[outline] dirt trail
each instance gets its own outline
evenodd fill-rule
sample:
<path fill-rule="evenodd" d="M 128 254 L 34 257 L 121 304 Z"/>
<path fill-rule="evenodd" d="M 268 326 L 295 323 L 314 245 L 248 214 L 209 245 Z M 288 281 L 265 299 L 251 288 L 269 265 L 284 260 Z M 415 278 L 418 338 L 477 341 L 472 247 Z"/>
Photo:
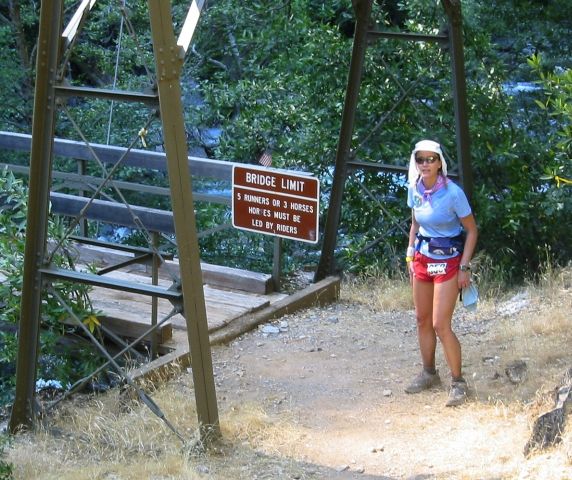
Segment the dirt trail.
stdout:
<path fill-rule="evenodd" d="M 449 383 L 447 368 L 439 345 L 437 362 L 443 384 L 434 390 L 415 395 L 404 394 L 405 384 L 418 372 L 420 366 L 413 312 L 377 313 L 362 305 L 340 303 L 323 308 L 313 308 L 272 323 L 280 333 L 266 333 L 264 325 L 225 346 L 214 348 L 213 358 L 223 431 L 226 419 L 231 425 L 251 411 L 265 423 L 244 442 L 271 457 L 296 459 L 295 465 L 279 463 L 261 470 L 255 466 L 243 478 L 398 478 L 417 479 L 440 478 L 540 478 L 544 467 L 538 467 L 534 459 L 526 460 L 521 452 L 530 434 L 532 417 L 530 407 L 538 390 L 556 385 L 566 364 L 572 364 L 571 353 L 538 372 L 535 358 L 525 358 L 529 370 L 527 378 L 522 384 L 513 384 L 505 373 L 506 366 L 521 357 L 517 339 L 503 336 L 501 317 L 490 310 L 470 314 L 458 307 L 454 322 L 463 347 L 464 373 L 470 385 L 470 399 L 466 405 L 455 408 L 444 407 Z M 563 464 L 550 465 L 546 479 L 572 478 L 572 461 L 570 457 Z M 570 455 L 570 444 L 559 448 Z M 211 474 L 217 471 L 216 465 L 211 465 Z"/>
<path fill-rule="evenodd" d="M 264 325 L 212 351 L 222 438 L 204 453 L 190 448 L 192 442 L 184 445 L 128 390 L 115 389 L 95 398 L 79 396 L 63 406 L 56 416 L 47 418 L 45 433 L 16 436 L 6 459 L 15 465 L 15 479 L 62 480 L 327 480 L 331 479 L 392 480 L 458 479 L 463 480 L 572 480 L 572 419 L 569 413 L 560 444 L 527 457 L 522 454 L 537 416 L 554 407 L 554 389 L 572 364 L 572 278 L 569 271 L 560 283 L 534 292 L 519 294 L 506 301 L 481 302 L 477 313 L 469 313 L 458 306 L 453 323 L 462 345 L 464 375 L 470 386 L 469 402 L 459 407 L 445 408 L 449 384 L 448 371 L 440 345 L 437 351 L 437 364 L 443 384 L 433 390 L 414 395 L 405 394 L 404 387 L 421 368 L 413 310 L 390 312 L 380 304 L 379 289 L 387 293 L 386 287 L 367 287 L 353 295 L 342 289 L 342 299 L 335 304 L 307 309 Z M 196 415 L 188 400 L 194 397 L 192 373 L 186 372 L 159 385 L 151 395 L 178 430 L 191 438 L 196 434 Z M 515 361 L 525 366 L 518 377 L 508 373 Z M 390 292 L 393 305 L 410 305 L 408 294 L 403 302 Z"/>

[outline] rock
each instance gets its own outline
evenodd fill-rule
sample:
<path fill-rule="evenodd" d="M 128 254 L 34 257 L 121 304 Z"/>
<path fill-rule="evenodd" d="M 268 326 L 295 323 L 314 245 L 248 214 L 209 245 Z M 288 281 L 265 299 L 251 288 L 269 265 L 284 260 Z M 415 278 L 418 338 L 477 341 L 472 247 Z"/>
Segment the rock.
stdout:
<path fill-rule="evenodd" d="M 526 380 L 528 367 L 525 361 L 521 360 L 517 360 L 512 362 L 505 368 L 505 372 L 510 381 L 514 384 L 518 384 L 523 382 Z"/>
<path fill-rule="evenodd" d="M 382 393 L 384 397 L 390 397 L 392 395 L 392 391 L 388 389 L 385 390 L 384 389 Z"/>
<path fill-rule="evenodd" d="M 498 313 L 503 316 L 510 316 L 515 314 L 526 308 L 530 304 L 529 293 L 523 292 L 516 295 L 508 301 L 503 303 L 498 309 Z"/>
<path fill-rule="evenodd" d="M 495 355 L 496 356 L 483 356 L 482 358 L 482 362 L 485 364 L 493 364 L 498 362 L 499 358 L 499 357 Z"/>
<path fill-rule="evenodd" d="M 265 334 L 279 334 L 280 332 L 280 328 L 273 325 L 265 325 L 261 327 L 261 332 Z"/>

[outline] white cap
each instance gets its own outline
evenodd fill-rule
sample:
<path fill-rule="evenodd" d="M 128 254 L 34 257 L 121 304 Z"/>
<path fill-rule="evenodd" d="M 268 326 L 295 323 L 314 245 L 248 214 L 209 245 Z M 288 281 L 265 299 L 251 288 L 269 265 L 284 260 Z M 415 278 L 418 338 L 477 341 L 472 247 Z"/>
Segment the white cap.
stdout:
<path fill-rule="evenodd" d="M 438 154 L 441 160 L 441 168 L 443 176 L 447 177 L 447 164 L 442 151 L 440 144 L 431 140 L 421 140 L 415 144 L 415 146 L 411 154 L 408 175 L 408 182 L 410 186 L 414 186 L 419 176 L 419 171 L 415 161 L 415 154 L 419 151 L 430 151 Z"/>

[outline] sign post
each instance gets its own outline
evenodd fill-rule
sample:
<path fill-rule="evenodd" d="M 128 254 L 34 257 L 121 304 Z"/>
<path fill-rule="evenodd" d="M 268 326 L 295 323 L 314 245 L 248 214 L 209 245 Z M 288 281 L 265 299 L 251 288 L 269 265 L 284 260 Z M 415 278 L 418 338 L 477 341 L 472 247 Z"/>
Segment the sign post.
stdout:
<path fill-rule="evenodd" d="M 310 243 L 318 243 L 319 185 L 318 178 L 282 170 L 250 166 L 246 167 L 235 165 L 233 169 L 232 198 L 232 218 L 233 226 L 240 229 L 292 239 Z"/>

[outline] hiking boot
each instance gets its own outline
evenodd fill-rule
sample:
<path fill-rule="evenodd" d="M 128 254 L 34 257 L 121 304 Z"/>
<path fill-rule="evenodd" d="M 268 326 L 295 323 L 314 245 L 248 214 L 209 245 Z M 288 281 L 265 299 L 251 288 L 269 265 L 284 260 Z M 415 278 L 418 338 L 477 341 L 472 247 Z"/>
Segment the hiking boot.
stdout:
<path fill-rule="evenodd" d="M 432 388 L 440 383 L 440 378 L 437 371 L 432 374 L 426 371 L 427 370 L 422 370 L 405 389 L 405 392 L 410 394 L 417 393 Z"/>
<path fill-rule="evenodd" d="M 467 397 L 467 391 L 468 389 L 466 381 L 464 380 L 452 381 L 448 399 L 445 406 L 457 406 L 462 404 L 466 401 Z"/>

